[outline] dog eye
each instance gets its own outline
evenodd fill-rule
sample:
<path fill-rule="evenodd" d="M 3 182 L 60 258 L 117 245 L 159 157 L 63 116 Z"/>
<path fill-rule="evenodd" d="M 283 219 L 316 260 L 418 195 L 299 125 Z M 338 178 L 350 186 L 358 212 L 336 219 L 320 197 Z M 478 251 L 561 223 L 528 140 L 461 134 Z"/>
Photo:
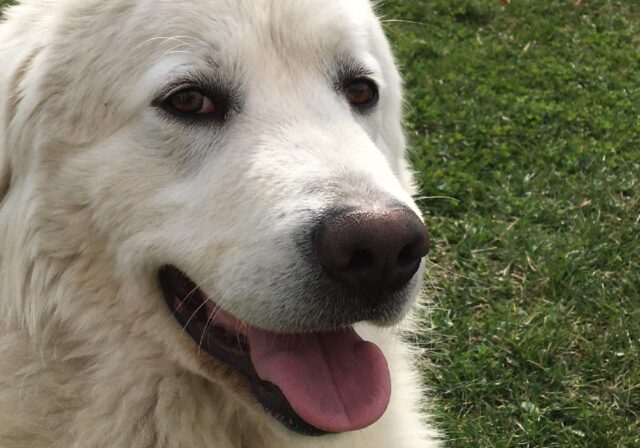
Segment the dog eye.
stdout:
<path fill-rule="evenodd" d="M 174 111 L 185 114 L 212 114 L 216 112 L 216 105 L 211 99 L 195 89 L 186 89 L 173 94 L 165 101 L 165 104 Z"/>
<path fill-rule="evenodd" d="M 377 104 L 379 97 L 379 93 L 377 85 L 372 80 L 366 79 L 357 79 L 349 82 L 344 88 L 346 97 L 353 106 L 362 110 L 371 108 Z"/>

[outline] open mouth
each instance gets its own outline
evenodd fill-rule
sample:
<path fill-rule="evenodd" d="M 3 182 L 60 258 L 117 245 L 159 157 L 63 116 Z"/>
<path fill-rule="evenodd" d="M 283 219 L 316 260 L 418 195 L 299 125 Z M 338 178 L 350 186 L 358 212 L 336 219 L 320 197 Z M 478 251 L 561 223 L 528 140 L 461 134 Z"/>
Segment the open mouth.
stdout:
<path fill-rule="evenodd" d="M 385 357 L 377 346 L 361 339 L 352 327 L 330 332 L 314 332 L 295 334 L 282 334 L 266 331 L 252 326 L 223 311 L 194 284 L 184 273 L 172 266 L 165 266 L 159 272 L 159 279 L 166 301 L 174 316 L 203 351 L 234 369 L 249 380 L 253 394 L 264 410 L 290 429 L 302 434 L 316 436 L 332 433 L 341 433 L 362 429 L 376 422 L 384 413 L 389 403 L 391 388 L 389 372 Z"/>

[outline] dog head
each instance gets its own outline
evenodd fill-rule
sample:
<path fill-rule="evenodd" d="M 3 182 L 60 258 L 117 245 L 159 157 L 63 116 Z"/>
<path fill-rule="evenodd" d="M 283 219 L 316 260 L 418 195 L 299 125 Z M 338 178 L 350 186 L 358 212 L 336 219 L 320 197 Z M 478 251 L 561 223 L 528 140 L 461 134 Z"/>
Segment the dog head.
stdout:
<path fill-rule="evenodd" d="M 400 79 L 381 28 L 368 1 L 230 0 L 159 2 L 148 0 L 65 1 L 50 19 L 39 51 L 28 64 L 33 73 L 14 114 L 11 135 L 18 135 L 27 160 L 13 176 L 38 196 L 37 220 L 40 251 L 56 262 L 67 289 L 56 306 L 71 316 L 90 303 L 96 318 L 118 321 L 128 330 L 170 348 L 170 359 L 219 382 L 187 347 L 200 347 L 211 355 L 207 362 L 227 366 L 249 383 L 252 397 L 290 428 L 309 434 L 350 431 L 372 424 L 388 404 L 389 380 L 382 354 L 375 346 L 363 342 L 350 326 L 363 321 L 389 326 L 401 320 L 417 295 L 428 238 L 413 199 L 401 127 Z M 328 384 L 337 371 L 342 378 L 331 389 Z M 117 285 L 117 295 L 105 294 L 107 285 Z M 300 373 L 284 376 L 285 369 Z"/>

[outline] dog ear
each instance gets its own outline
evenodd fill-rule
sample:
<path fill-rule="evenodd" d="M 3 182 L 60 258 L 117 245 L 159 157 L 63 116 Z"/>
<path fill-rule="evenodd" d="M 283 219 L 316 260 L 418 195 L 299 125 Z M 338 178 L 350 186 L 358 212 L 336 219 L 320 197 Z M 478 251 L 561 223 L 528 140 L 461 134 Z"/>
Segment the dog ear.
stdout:
<path fill-rule="evenodd" d="M 9 115 L 12 111 L 8 109 L 6 92 L 9 89 L 3 88 L 1 92 L 2 96 L 0 100 L 0 108 L 4 109 L 0 111 L 0 205 L 1 205 L 9 189 L 11 181 L 11 162 L 9 156 L 9 151 L 8 124 L 12 118 Z M 0 79 L 0 81 L 6 81 L 6 79 Z M 0 85 L 0 87 L 6 87 L 1 85 Z"/>
<path fill-rule="evenodd" d="M 11 180 L 10 162 L 6 153 L 6 147 L 5 149 L 1 143 L 0 146 L 0 203 L 2 203 L 4 197 L 8 191 Z"/>
<path fill-rule="evenodd" d="M 23 45 L 21 57 L 16 57 L 5 72 L 3 77 L 0 73 L 0 118 L 0 205 L 8 192 L 11 185 L 12 177 L 12 153 L 16 150 L 10 144 L 16 139 L 9 135 L 17 130 L 12 127 L 25 92 L 24 81 L 28 74 L 34 59 L 40 52 L 40 48 L 32 49 L 25 49 Z"/>

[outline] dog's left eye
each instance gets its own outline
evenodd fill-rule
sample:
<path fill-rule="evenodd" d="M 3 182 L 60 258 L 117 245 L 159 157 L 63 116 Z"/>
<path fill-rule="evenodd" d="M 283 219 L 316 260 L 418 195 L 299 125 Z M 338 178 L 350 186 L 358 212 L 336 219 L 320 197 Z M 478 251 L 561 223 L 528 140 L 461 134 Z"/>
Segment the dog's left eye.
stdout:
<path fill-rule="evenodd" d="M 165 101 L 165 105 L 174 111 L 185 114 L 212 114 L 216 112 L 216 105 L 211 99 L 195 89 L 186 89 L 173 94 Z"/>
<path fill-rule="evenodd" d="M 345 94 L 351 105 L 361 110 L 366 110 L 375 106 L 379 99 L 379 92 L 377 84 L 372 80 L 364 78 L 360 78 L 351 81 L 345 85 L 344 90 Z"/>

